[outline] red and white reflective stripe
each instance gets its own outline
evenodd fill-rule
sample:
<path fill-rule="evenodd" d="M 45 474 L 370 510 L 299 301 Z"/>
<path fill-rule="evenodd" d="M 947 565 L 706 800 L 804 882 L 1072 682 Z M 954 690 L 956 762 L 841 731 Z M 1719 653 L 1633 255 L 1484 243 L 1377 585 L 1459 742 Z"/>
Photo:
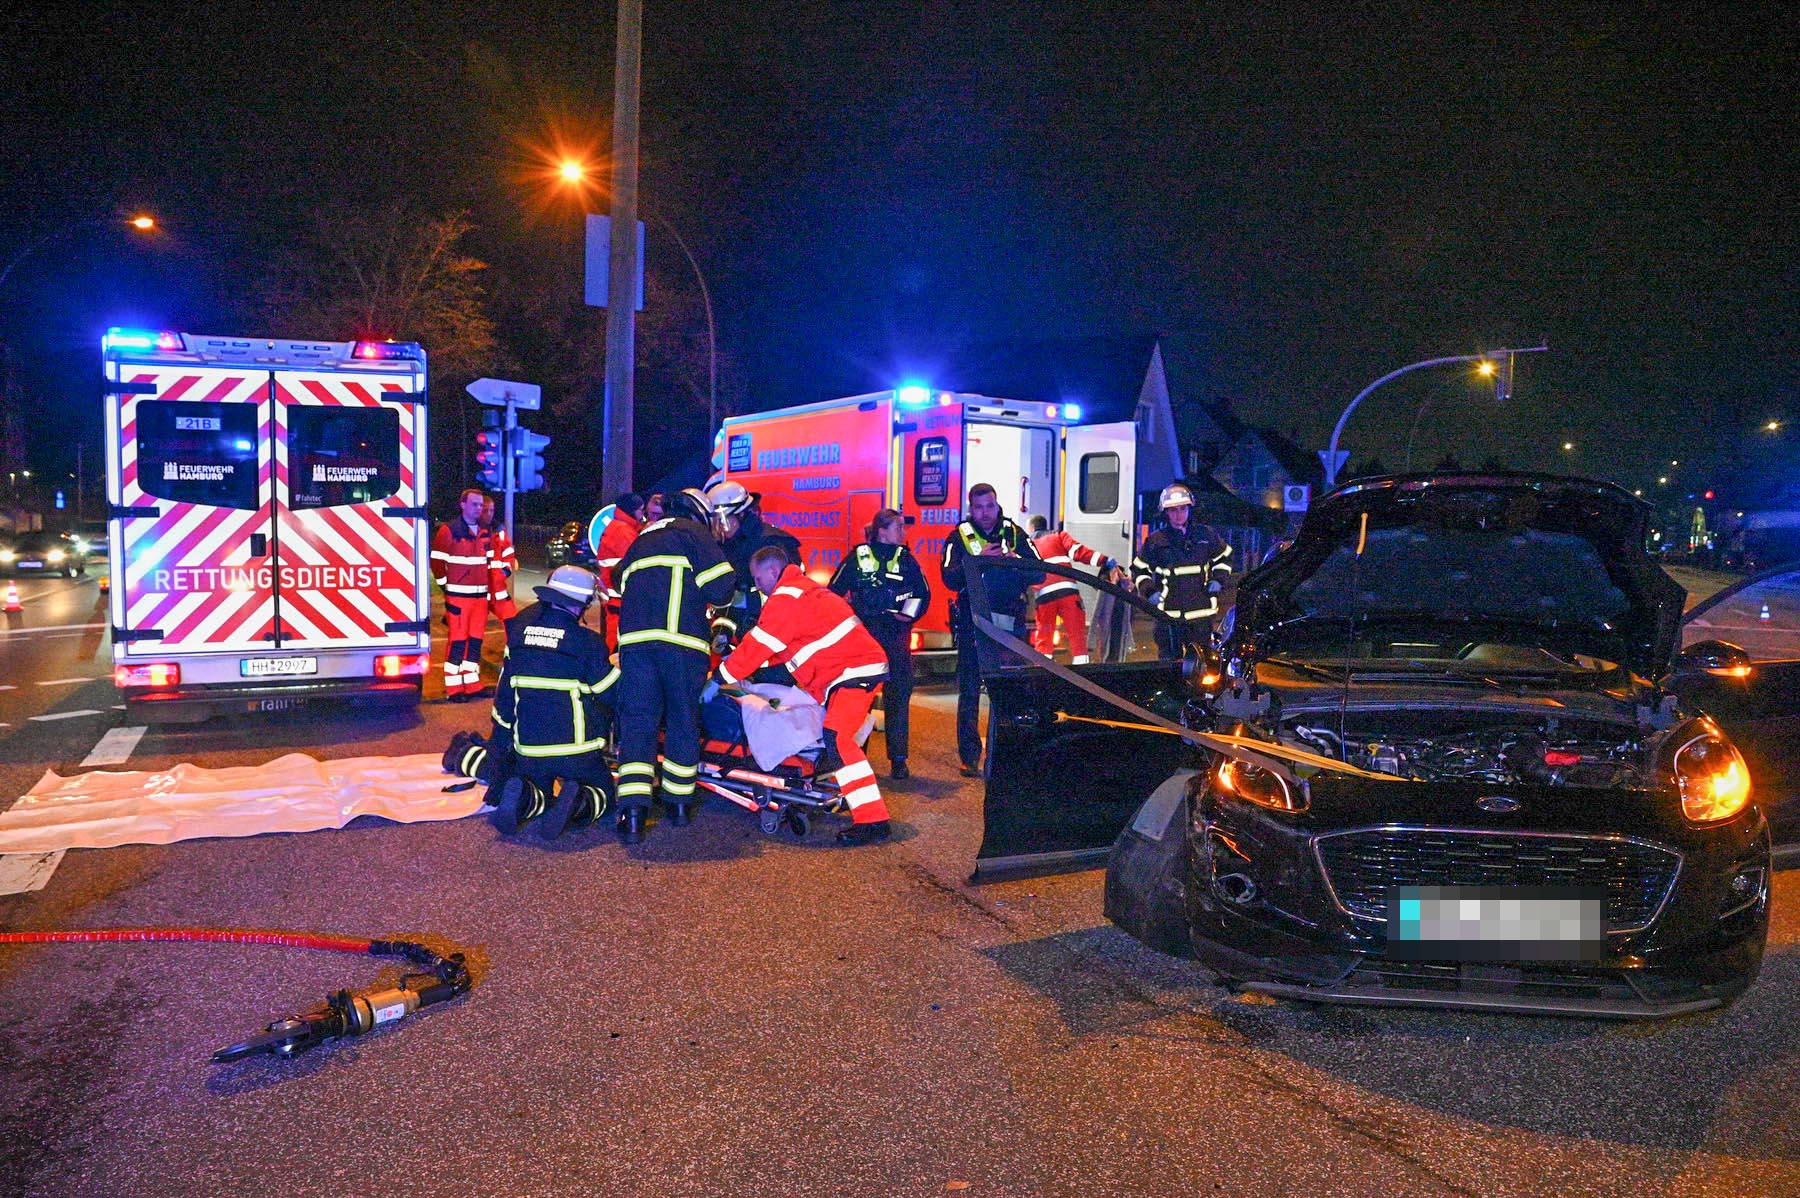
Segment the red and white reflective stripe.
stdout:
<path fill-rule="evenodd" d="M 846 618 L 824 636 L 796 651 L 792 656 L 788 664 L 792 666 L 800 666 L 821 651 L 839 642 L 849 635 L 860 625 L 855 616 Z"/>
<path fill-rule="evenodd" d="M 866 760 L 849 764 L 835 772 L 833 777 L 847 806 L 854 813 L 860 808 L 873 804 L 880 804 L 882 800 L 872 765 Z"/>
<path fill-rule="evenodd" d="M 888 669 L 887 662 L 867 664 L 848 668 L 825 686 L 826 695 L 844 683 L 885 674 Z"/>
<path fill-rule="evenodd" d="M 760 625 L 753 627 L 749 635 L 753 639 L 757 640 L 775 652 L 785 651 L 786 645 Z"/>
<path fill-rule="evenodd" d="M 771 597 L 779 596 L 794 597 L 798 598 L 802 596 L 804 592 L 800 588 L 789 586 L 778 587 L 772 592 Z"/>

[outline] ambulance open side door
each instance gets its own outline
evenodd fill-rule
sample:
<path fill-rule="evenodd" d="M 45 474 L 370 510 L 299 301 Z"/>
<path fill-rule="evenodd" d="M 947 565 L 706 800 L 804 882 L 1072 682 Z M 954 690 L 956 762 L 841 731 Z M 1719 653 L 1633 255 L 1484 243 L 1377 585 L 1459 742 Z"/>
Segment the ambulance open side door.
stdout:
<path fill-rule="evenodd" d="M 1063 525 L 1074 539 L 1121 563 L 1129 563 L 1135 551 L 1136 427 L 1131 421 L 1111 424 L 1070 427 L 1065 430 L 1061 506 Z"/>

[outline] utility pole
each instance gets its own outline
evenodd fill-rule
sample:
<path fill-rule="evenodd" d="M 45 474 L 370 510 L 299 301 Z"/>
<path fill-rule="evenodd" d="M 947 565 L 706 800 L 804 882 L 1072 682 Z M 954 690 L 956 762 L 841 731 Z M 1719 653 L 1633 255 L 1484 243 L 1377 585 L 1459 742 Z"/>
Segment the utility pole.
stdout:
<path fill-rule="evenodd" d="M 603 482 L 609 493 L 616 494 L 633 489 L 633 443 L 635 307 L 634 303 L 637 260 L 639 109 L 642 25 L 642 0 L 618 0 L 611 190 L 611 233 L 606 338 L 603 467 Z"/>

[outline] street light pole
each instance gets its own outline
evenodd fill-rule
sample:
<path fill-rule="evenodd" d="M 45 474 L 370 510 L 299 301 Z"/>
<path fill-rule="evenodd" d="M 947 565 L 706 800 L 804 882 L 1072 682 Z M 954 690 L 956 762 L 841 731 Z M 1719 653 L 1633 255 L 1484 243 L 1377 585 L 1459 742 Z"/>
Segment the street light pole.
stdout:
<path fill-rule="evenodd" d="M 604 406 L 603 484 L 614 495 L 633 489 L 633 441 L 635 306 L 637 262 L 639 97 L 641 65 L 642 0 L 619 0 L 618 9 L 612 161 L 611 214 Z"/>
<path fill-rule="evenodd" d="M 12 257 L 0 272 L 0 287 L 3 287 L 13 270 L 25 259 L 48 243 L 83 228 L 113 224 L 115 218 L 91 217 L 57 227 L 28 243 Z M 118 218 L 118 223 L 127 225 L 140 231 L 149 231 L 157 227 L 153 218 L 141 215 L 133 218 Z"/>
<path fill-rule="evenodd" d="M 703 273 L 690 249 L 673 224 L 660 215 L 649 214 L 665 228 L 684 255 L 693 271 L 701 293 L 707 323 L 709 358 L 709 420 L 707 438 L 709 447 L 718 423 L 717 406 L 717 378 L 716 327 L 709 289 Z"/>
<path fill-rule="evenodd" d="M 1325 462 L 1326 484 L 1328 488 L 1336 485 L 1338 470 L 1338 449 L 1341 433 L 1355 409 L 1368 395 L 1388 381 L 1415 370 L 1440 365 L 1469 362 L 1481 362 L 1503 357 L 1508 359 L 1506 370 L 1510 376 L 1510 357 L 1515 354 L 1547 351 L 1547 344 L 1534 347 L 1506 348 L 1479 354 L 1437 357 L 1413 363 L 1385 374 L 1367 386 L 1353 398 L 1343 411 L 1335 424 L 1330 440 Z"/>

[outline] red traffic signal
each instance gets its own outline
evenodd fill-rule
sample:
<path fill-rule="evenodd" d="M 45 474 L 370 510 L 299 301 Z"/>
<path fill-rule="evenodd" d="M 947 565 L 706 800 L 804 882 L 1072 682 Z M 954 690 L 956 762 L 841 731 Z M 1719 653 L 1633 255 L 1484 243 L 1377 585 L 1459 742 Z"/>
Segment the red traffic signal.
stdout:
<path fill-rule="evenodd" d="M 480 430 L 475 437 L 476 447 L 477 483 L 491 489 L 503 488 L 505 480 L 504 463 L 506 449 L 505 442 L 505 430 L 496 428 Z"/>

